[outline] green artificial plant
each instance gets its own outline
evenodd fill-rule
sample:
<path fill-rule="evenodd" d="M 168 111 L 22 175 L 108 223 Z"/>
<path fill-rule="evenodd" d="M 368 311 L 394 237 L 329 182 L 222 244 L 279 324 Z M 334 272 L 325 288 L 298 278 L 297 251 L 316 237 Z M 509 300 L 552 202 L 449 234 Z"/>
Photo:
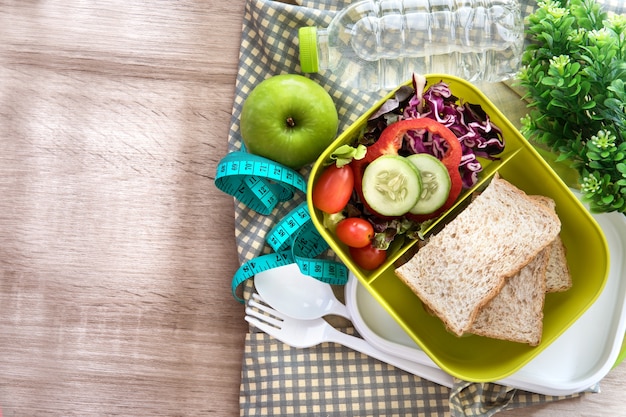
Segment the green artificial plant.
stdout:
<path fill-rule="evenodd" d="M 522 60 L 523 67 L 518 76 L 517 84 L 524 88 L 530 111 L 522 120 L 522 133 L 530 140 L 558 154 L 557 161 L 569 161 L 579 175 L 579 189 L 592 212 L 626 212 L 626 15 L 607 14 L 595 0 L 544 0 L 538 2 L 538 8 L 527 19 L 528 42 Z"/>

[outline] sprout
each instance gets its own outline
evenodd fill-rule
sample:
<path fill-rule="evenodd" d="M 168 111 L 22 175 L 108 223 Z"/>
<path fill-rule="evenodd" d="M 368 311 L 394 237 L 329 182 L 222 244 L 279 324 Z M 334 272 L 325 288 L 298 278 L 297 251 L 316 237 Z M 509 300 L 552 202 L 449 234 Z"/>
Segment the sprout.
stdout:
<path fill-rule="evenodd" d="M 611 30 L 616 34 L 621 34 L 622 38 L 626 32 L 626 14 L 620 14 L 610 13 L 608 19 L 604 23 L 605 27 L 609 28 Z"/>
<path fill-rule="evenodd" d="M 529 114 L 527 114 L 520 119 L 521 125 L 520 129 L 521 133 L 525 135 L 526 136 L 530 136 L 533 131 L 535 131 L 536 127 L 536 126 L 533 120 Z"/>
<path fill-rule="evenodd" d="M 588 37 L 591 43 L 596 45 L 600 47 L 607 45 L 611 45 L 615 42 L 612 31 L 604 27 L 600 29 L 591 30 L 593 31 L 588 32 Z"/>
<path fill-rule="evenodd" d="M 569 14 L 569 10 L 565 8 L 561 7 L 559 3 L 553 0 L 547 0 L 545 1 L 541 1 L 538 3 L 539 7 L 544 9 L 549 14 L 555 18 L 555 19 L 559 19 Z"/>
<path fill-rule="evenodd" d="M 598 148 L 602 150 L 606 150 L 610 148 L 615 148 L 616 144 L 615 145 L 616 136 L 612 134 L 608 130 L 601 130 L 595 135 L 590 138 L 591 143 Z"/>
<path fill-rule="evenodd" d="M 573 31 L 569 32 L 567 37 L 568 41 L 574 44 L 583 44 L 584 41 L 587 35 L 587 30 L 583 28 L 578 28 L 575 30 L 571 30 Z"/>
<path fill-rule="evenodd" d="M 595 193 L 600 190 L 601 184 L 600 180 L 595 177 L 593 173 L 582 178 L 581 185 L 581 191 L 586 194 L 588 193 L 591 194 Z"/>
<path fill-rule="evenodd" d="M 565 72 L 565 68 L 571 61 L 570 57 L 567 55 L 558 55 L 560 56 L 552 57 L 550 60 L 550 65 L 562 76 Z"/>

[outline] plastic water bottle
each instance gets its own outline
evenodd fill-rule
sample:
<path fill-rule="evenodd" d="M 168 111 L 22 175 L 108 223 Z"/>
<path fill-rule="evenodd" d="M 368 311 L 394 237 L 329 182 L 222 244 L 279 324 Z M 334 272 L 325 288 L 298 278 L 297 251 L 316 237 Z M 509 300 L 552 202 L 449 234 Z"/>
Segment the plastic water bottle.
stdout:
<path fill-rule="evenodd" d="M 501 81 L 512 77 L 519 69 L 524 43 L 524 26 L 519 3 L 515 0 L 363 0 L 355 3 L 338 13 L 327 28 L 304 27 L 299 30 L 300 60 L 302 71 L 310 73 L 328 70 L 337 77 L 341 84 L 367 91 L 390 90 L 409 80 L 413 74 L 443 73 L 457 76 L 471 82 L 486 81 L 490 82 Z"/>

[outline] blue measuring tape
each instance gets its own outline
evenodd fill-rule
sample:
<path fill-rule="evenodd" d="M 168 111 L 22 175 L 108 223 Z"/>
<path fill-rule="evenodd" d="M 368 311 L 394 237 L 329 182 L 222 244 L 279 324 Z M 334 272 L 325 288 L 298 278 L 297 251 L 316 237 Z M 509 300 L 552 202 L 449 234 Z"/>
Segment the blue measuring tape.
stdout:
<path fill-rule="evenodd" d="M 297 172 L 287 167 L 262 157 L 244 152 L 230 152 L 218 164 L 215 181 L 215 185 L 222 191 L 231 195 L 251 209 L 263 215 L 269 215 L 278 203 L 290 200 L 296 190 L 306 193 L 306 180 Z"/>
<path fill-rule="evenodd" d="M 302 273 L 331 284 L 342 285 L 346 283 L 348 278 L 348 268 L 340 262 L 333 260 L 316 258 L 327 250 L 329 246 L 319 233 L 312 222 L 307 203 L 303 202 L 290 212 L 269 231 L 265 241 L 276 252 L 259 256 L 245 263 L 236 271 L 231 284 L 233 297 L 243 303 L 243 299 L 236 294 L 240 285 L 260 272 L 293 263 L 298 265 Z M 218 189 L 231 195 L 251 209 L 263 215 L 269 215 L 279 202 L 290 201 L 298 190 L 306 194 L 306 181 L 302 175 L 291 169 L 266 158 L 244 152 L 231 152 L 218 163 L 215 183 Z"/>

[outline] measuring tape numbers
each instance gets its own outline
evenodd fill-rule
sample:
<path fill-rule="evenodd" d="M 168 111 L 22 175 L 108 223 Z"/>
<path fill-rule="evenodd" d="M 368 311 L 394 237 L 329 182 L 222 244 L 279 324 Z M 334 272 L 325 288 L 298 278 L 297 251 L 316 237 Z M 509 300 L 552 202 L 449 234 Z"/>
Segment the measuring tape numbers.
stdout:
<path fill-rule="evenodd" d="M 318 259 L 329 247 L 312 222 L 307 203 L 303 202 L 291 211 L 271 229 L 266 237 L 267 243 L 275 252 L 259 256 L 241 265 L 235 273 L 231 285 L 233 297 L 243 304 L 244 300 L 237 293 L 240 285 L 260 272 L 293 263 L 298 265 L 302 273 L 336 286 L 346 284 L 348 277 L 347 267 L 340 262 L 329 259 Z M 232 196 L 249 208 L 263 215 L 269 215 L 279 202 L 291 201 L 297 190 L 306 194 L 306 179 L 296 171 L 263 157 L 239 151 L 227 154 L 218 164 L 215 182 L 218 189 Z"/>
<path fill-rule="evenodd" d="M 328 259 L 321 259 L 315 258 L 323 253 L 329 248 L 328 244 L 319 233 L 312 222 L 310 221 L 299 230 L 294 239 L 292 247 L 292 255 L 300 270 L 303 274 L 311 276 L 321 281 L 335 285 L 345 285 L 348 279 L 348 269 L 343 263 Z"/>
<path fill-rule="evenodd" d="M 249 279 L 254 277 L 258 273 L 281 266 L 293 263 L 293 258 L 290 250 L 277 253 L 273 253 L 259 256 L 241 265 L 236 272 L 232 280 L 231 287 L 232 294 L 235 299 L 241 303 L 245 303 L 245 300 L 237 294 L 238 287 Z"/>
<path fill-rule="evenodd" d="M 257 257 L 241 265 L 234 275 L 231 286 L 233 297 L 243 304 L 244 299 L 237 294 L 239 286 L 247 280 L 260 272 L 293 263 L 297 264 L 301 272 L 323 282 L 335 285 L 344 285 L 348 279 L 348 269 L 343 263 L 328 259 L 321 259 L 315 258 L 324 253 L 329 247 L 327 243 L 319 233 L 312 222 L 306 202 L 303 202 L 291 211 L 272 228 L 266 238 L 266 242 L 275 252 Z"/>
<path fill-rule="evenodd" d="M 237 151 L 227 154 L 218 164 L 215 181 L 217 188 L 234 197 L 249 208 L 263 215 L 269 215 L 278 203 L 290 200 L 296 190 L 306 193 L 306 181 L 303 176 L 294 170 L 265 158 L 250 153 Z"/>
<path fill-rule="evenodd" d="M 316 229 L 311 219 L 307 204 L 303 202 L 293 210 L 270 231 L 266 240 L 273 249 L 278 252 L 290 246 L 293 259 L 298 265 L 302 273 L 328 283 L 340 285 L 345 283 L 347 279 L 347 268 L 341 263 L 333 260 L 321 259 L 315 259 L 330 247 Z"/>

